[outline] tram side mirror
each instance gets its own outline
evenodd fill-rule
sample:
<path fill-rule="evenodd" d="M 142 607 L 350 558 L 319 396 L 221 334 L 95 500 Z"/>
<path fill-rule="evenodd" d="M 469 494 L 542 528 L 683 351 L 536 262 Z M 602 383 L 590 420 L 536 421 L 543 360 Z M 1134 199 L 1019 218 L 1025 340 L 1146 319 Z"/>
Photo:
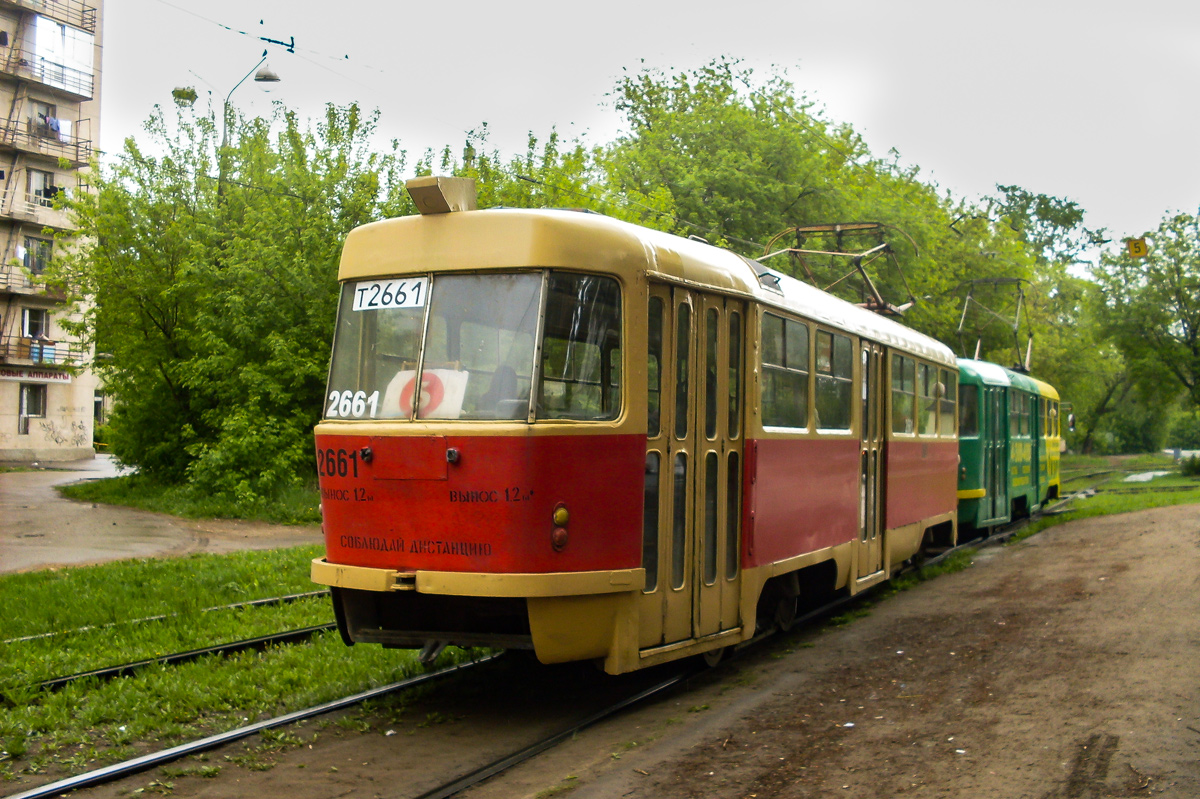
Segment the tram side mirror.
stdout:
<path fill-rule="evenodd" d="M 1074 433 L 1076 428 L 1076 420 L 1075 415 L 1072 413 L 1068 415 L 1068 431 Z"/>

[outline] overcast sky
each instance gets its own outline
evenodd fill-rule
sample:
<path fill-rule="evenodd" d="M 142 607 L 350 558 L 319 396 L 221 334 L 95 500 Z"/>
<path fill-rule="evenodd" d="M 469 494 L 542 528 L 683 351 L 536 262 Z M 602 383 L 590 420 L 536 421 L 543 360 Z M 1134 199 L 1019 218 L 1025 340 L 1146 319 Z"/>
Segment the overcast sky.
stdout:
<path fill-rule="evenodd" d="M 1088 210 L 1087 223 L 1120 237 L 1153 229 L 1169 211 L 1196 213 L 1200 197 L 1200 6 L 1195 3 L 1017 0 L 999 4 L 921 0 L 663 3 L 653 0 L 599 2 L 313 2 L 309 0 L 105 0 L 101 149 L 114 152 L 175 86 L 193 86 L 216 106 L 268 49 L 270 65 L 282 78 L 269 95 L 248 80 L 231 97 L 242 111 L 267 113 L 272 97 L 312 117 L 327 103 L 356 101 L 382 112 L 381 130 L 414 154 L 445 143 L 460 148 L 466 131 L 488 122 L 492 144 L 508 155 L 522 150 L 527 132 L 543 137 L 554 125 L 566 137 L 600 143 L 620 134 L 621 120 L 605 101 L 624 69 L 697 67 L 720 55 L 738 58 L 761 73 L 776 65 L 833 119 L 853 124 L 879 156 L 894 148 L 929 179 L 960 197 L 979 197 L 999 183 L 1069 198 Z M 256 40 L 260 37 L 295 41 L 295 53 Z"/>

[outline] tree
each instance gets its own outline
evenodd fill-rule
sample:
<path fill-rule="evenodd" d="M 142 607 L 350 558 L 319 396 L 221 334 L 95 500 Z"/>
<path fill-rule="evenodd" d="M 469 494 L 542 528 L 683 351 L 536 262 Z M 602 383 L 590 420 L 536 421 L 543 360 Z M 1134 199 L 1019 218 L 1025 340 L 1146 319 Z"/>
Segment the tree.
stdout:
<path fill-rule="evenodd" d="M 95 365 L 117 402 L 112 419 L 114 454 L 143 473 L 167 482 L 187 481 L 201 490 L 252 502 L 312 472 L 311 431 L 320 414 L 337 298 L 336 270 L 342 242 L 349 229 L 388 214 L 411 212 L 400 187 L 404 153 L 376 154 L 366 148 L 376 120 L 351 107 L 330 107 L 315 130 L 304 129 L 293 114 L 279 107 L 273 119 L 240 121 L 225 152 L 219 152 L 214 118 L 183 111 L 170 123 L 159 109 L 146 124 L 150 149 L 128 139 L 121 157 L 93 176 L 94 191 L 71 202 L 78 227 L 73 254 L 59 265 L 59 276 L 85 296 L 84 332 L 104 356 Z"/>
<path fill-rule="evenodd" d="M 953 342 L 961 311 L 961 285 L 970 278 L 1012 274 L 1028 277 L 1032 261 L 1026 241 L 975 206 L 940 194 L 937 187 L 921 181 L 919 168 L 903 166 L 894 152 L 887 158 L 874 157 L 854 128 L 825 119 L 787 79 L 777 74 L 760 80 L 734 62 L 720 59 L 692 72 L 663 73 L 652 69 L 621 79 L 613 93 L 615 108 L 625 115 L 628 132 L 596 155 L 607 182 L 606 197 L 638 214 L 642 223 L 684 235 L 696 235 L 754 257 L 764 256 L 763 246 L 779 232 L 797 226 L 869 220 L 889 226 L 883 236 L 894 249 L 901 270 L 886 267 L 883 260 L 867 267 L 885 299 L 895 304 L 917 299 L 904 322 L 942 340 Z M 844 257 L 821 268 L 814 281 L 824 289 L 850 269 Z M 834 285 L 832 292 L 856 303 L 864 298 L 854 279 Z M 780 255 L 766 263 L 798 278 L 809 279 L 803 270 Z M 832 249 L 835 242 L 813 239 L 805 243 L 809 249 Z M 860 252 L 880 242 L 867 239 Z M 783 240 L 779 246 L 796 246 L 793 240 Z"/>
<path fill-rule="evenodd" d="M 1170 404 L 1178 391 L 1186 392 L 1193 404 L 1200 403 L 1200 224 L 1196 217 L 1181 213 L 1164 219 L 1155 233 L 1145 234 L 1151 241 L 1150 253 L 1145 258 L 1133 258 L 1126 254 L 1105 254 L 1094 274 L 1103 296 L 1101 309 L 1104 326 L 1122 352 L 1144 394 L 1164 396 Z"/>

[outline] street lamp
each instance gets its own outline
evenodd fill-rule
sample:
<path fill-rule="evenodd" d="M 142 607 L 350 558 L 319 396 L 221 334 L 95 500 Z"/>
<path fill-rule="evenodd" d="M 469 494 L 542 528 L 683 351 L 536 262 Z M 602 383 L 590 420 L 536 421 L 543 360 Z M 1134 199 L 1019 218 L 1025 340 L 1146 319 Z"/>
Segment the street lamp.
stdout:
<path fill-rule="evenodd" d="M 228 119 L 230 111 L 230 100 L 233 94 L 252 74 L 256 83 L 278 83 L 281 79 L 266 63 L 268 51 L 264 50 L 262 57 L 258 63 L 232 88 L 225 98 L 223 106 L 223 125 L 222 148 L 226 147 L 227 141 Z"/>
<path fill-rule="evenodd" d="M 266 64 L 268 51 L 264 50 L 261 60 L 228 92 L 223 104 L 223 128 L 221 145 L 218 194 L 223 192 L 225 156 L 224 152 L 227 146 L 228 134 L 228 120 L 230 113 L 230 100 L 234 92 L 252 75 L 255 82 L 267 84 L 279 82 L 281 78 Z"/>

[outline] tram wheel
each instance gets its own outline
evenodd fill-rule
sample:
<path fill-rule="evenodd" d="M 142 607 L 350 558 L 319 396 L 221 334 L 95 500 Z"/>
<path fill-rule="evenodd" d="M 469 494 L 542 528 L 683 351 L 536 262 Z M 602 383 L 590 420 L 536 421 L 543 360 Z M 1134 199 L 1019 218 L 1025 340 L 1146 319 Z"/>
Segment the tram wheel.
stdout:
<path fill-rule="evenodd" d="M 705 665 L 710 668 L 714 668 L 723 660 L 727 650 L 727 646 L 709 650 L 700 655 Z"/>
<path fill-rule="evenodd" d="M 798 596 L 781 596 L 778 601 L 775 608 L 773 621 L 780 631 L 785 632 L 791 629 L 797 618 Z"/>

